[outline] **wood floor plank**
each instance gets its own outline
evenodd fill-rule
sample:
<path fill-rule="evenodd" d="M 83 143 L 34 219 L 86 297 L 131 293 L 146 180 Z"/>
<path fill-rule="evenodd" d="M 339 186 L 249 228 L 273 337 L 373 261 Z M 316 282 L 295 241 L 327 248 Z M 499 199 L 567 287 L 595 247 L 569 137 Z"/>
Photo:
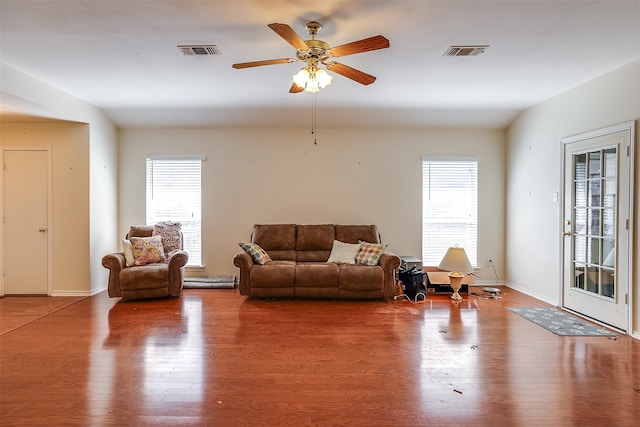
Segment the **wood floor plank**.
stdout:
<path fill-rule="evenodd" d="M 431 296 L 426 302 L 416 304 L 405 301 L 332 301 L 250 300 L 239 295 L 237 289 L 187 290 L 178 298 L 128 302 L 108 298 L 104 293 L 81 300 L 0 335 L 0 425 L 95 426 L 145 425 L 286 426 L 555 426 L 596 425 L 636 426 L 640 415 L 640 342 L 627 337 L 559 337 L 510 312 L 506 307 L 547 305 L 510 289 L 500 300 L 488 300 L 470 295 L 460 305 L 440 296 Z"/>

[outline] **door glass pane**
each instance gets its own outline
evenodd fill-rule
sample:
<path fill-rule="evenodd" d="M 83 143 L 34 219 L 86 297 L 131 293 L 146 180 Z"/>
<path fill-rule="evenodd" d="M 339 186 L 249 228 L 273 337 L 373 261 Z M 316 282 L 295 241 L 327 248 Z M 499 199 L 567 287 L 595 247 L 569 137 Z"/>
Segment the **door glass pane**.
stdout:
<path fill-rule="evenodd" d="M 591 266 L 587 266 L 586 271 L 586 290 L 593 293 L 599 293 L 598 287 L 599 283 L 599 272 L 597 267 Z"/>
<path fill-rule="evenodd" d="M 576 263 L 586 263 L 586 237 L 582 236 L 575 236 L 574 241 L 575 239 L 574 248 L 574 259 Z"/>
<path fill-rule="evenodd" d="M 574 156 L 574 160 L 575 180 L 585 180 L 587 177 L 586 171 L 587 167 L 586 162 L 586 154 L 578 154 Z"/>
<path fill-rule="evenodd" d="M 617 154 L 615 148 L 611 148 L 604 151 L 604 171 L 603 176 L 610 178 L 615 178 L 617 175 Z"/>
<path fill-rule="evenodd" d="M 603 236 L 611 237 L 615 237 L 616 230 L 615 229 L 615 213 L 614 209 L 603 209 Z"/>
<path fill-rule="evenodd" d="M 600 163 L 601 155 L 600 150 L 588 153 L 589 161 L 589 178 L 600 178 L 601 167 Z"/>
<path fill-rule="evenodd" d="M 603 260 L 602 265 L 607 267 L 614 268 L 616 259 L 615 258 L 615 241 L 608 239 L 603 241 Z"/>
<path fill-rule="evenodd" d="M 600 209 L 588 209 L 588 221 L 587 234 L 594 236 L 600 236 Z"/>
<path fill-rule="evenodd" d="M 584 235 L 587 233 L 587 210 L 583 208 L 575 208 L 575 217 L 574 222 L 575 226 L 574 229 L 574 233 Z"/>
<path fill-rule="evenodd" d="M 575 264 L 575 276 L 574 287 L 581 289 L 584 289 L 585 285 L 585 273 L 586 267 L 583 265 L 579 264 Z"/>
<path fill-rule="evenodd" d="M 615 263 L 616 233 L 615 226 L 617 207 L 617 148 L 609 148 L 573 155 L 574 196 L 573 243 L 575 280 L 573 287 L 592 293 L 609 298 L 615 298 Z"/>
<path fill-rule="evenodd" d="M 598 265 L 600 262 L 600 256 L 599 258 L 600 251 L 599 244 L 600 242 L 598 238 L 589 237 L 587 242 L 588 248 L 588 258 L 587 263 Z"/>
<path fill-rule="evenodd" d="M 613 298 L 615 295 L 615 277 L 614 270 L 602 268 L 601 270 L 602 278 L 601 276 L 602 290 L 602 295 L 606 297 Z"/>

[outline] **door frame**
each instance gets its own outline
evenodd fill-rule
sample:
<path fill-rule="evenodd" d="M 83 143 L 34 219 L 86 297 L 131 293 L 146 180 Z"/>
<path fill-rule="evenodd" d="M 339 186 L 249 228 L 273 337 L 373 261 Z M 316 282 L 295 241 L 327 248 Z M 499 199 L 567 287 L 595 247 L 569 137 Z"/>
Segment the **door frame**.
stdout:
<path fill-rule="evenodd" d="M 2 166 L 2 173 L 0 173 L 0 213 L 1 217 L 0 226 L 0 265 L 1 269 L 0 276 L 0 296 L 5 296 L 5 277 L 4 273 L 5 269 L 5 223 L 4 219 L 5 203 L 4 176 L 5 152 L 10 151 L 45 151 L 47 154 L 47 228 L 47 295 L 51 297 L 52 293 L 53 265 L 52 267 L 53 244 L 53 177 L 52 148 L 49 146 L 2 146 L 0 152 L 0 158 Z"/>
<path fill-rule="evenodd" d="M 628 238 L 627 273 L 629 278 L 627 304 L 627 327 L 626 334 L 631 335 L 634 327 L 633 320 L 635 292 L 634 285 L 635 281 L 634 268 L 635 235 L 634 231 L 635 201 L 635 120 L 626 122 L 566 137 L 561 138 L 560 151 L 560 160 L 561 164 L 560 183 L 561 203 L 559 211 L 559 234 L 560 258 L 560 285 L 558 290 L 561 307 L 565 310 L 564 292 L 565 262 L 565 248 L 563 232 L 564 228 L 564 214 L 565 198 L 572 196 L 565 194 L 565 144 L 600 137 L 619 132 L 629 132 L 628 158 L 629 164 L 629 174 L 628 178 L 629 192 L 629 209 L 627 221 L 628 225 Z M 625 220 L 621 220 L 618 225 L 622 224 Z M 594 321 L 598 319 L 588 319 Z"/>

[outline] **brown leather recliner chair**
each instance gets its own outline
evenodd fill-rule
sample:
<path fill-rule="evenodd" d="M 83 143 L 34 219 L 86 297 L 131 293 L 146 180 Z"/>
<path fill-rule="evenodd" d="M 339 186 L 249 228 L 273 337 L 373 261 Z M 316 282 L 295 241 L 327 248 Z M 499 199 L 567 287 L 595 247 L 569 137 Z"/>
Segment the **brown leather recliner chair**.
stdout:
<path fill-rule="evenodd" d="M 109 270 L 108 293 L 110 297 L 120 297 L 124 299 L 137 299 L 167 297 L 179 295 L 183 287 L 185 266 L 188 260 L 188 254 L 181 249 L 166 254 L 167 260 L 163 263 L 158 263 L 136 266 L 126 266 L 125 256 L 123 252 L 110 254 L 103 257 L 102 265 Z M 153 226 L 139 226 L 130 228 L 126 238 L 135 237 L 148 237 L 153 235 Z"/>

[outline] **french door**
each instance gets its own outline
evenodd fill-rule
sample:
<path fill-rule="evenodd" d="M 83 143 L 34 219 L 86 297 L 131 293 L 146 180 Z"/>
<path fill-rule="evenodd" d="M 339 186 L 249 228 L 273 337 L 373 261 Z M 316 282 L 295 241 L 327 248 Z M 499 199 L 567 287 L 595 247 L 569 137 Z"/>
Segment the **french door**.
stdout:
<path fill-rule="evenodd" d="M 630 313 L 628 304 L 630 280 L 631 234 L 629 228 L 632 203 L 632 155 L 634 126 L 630 123 L 563 139 L 564 160 L 563 257 L 563 307 L 622 330 L 628 330 Z"/>

